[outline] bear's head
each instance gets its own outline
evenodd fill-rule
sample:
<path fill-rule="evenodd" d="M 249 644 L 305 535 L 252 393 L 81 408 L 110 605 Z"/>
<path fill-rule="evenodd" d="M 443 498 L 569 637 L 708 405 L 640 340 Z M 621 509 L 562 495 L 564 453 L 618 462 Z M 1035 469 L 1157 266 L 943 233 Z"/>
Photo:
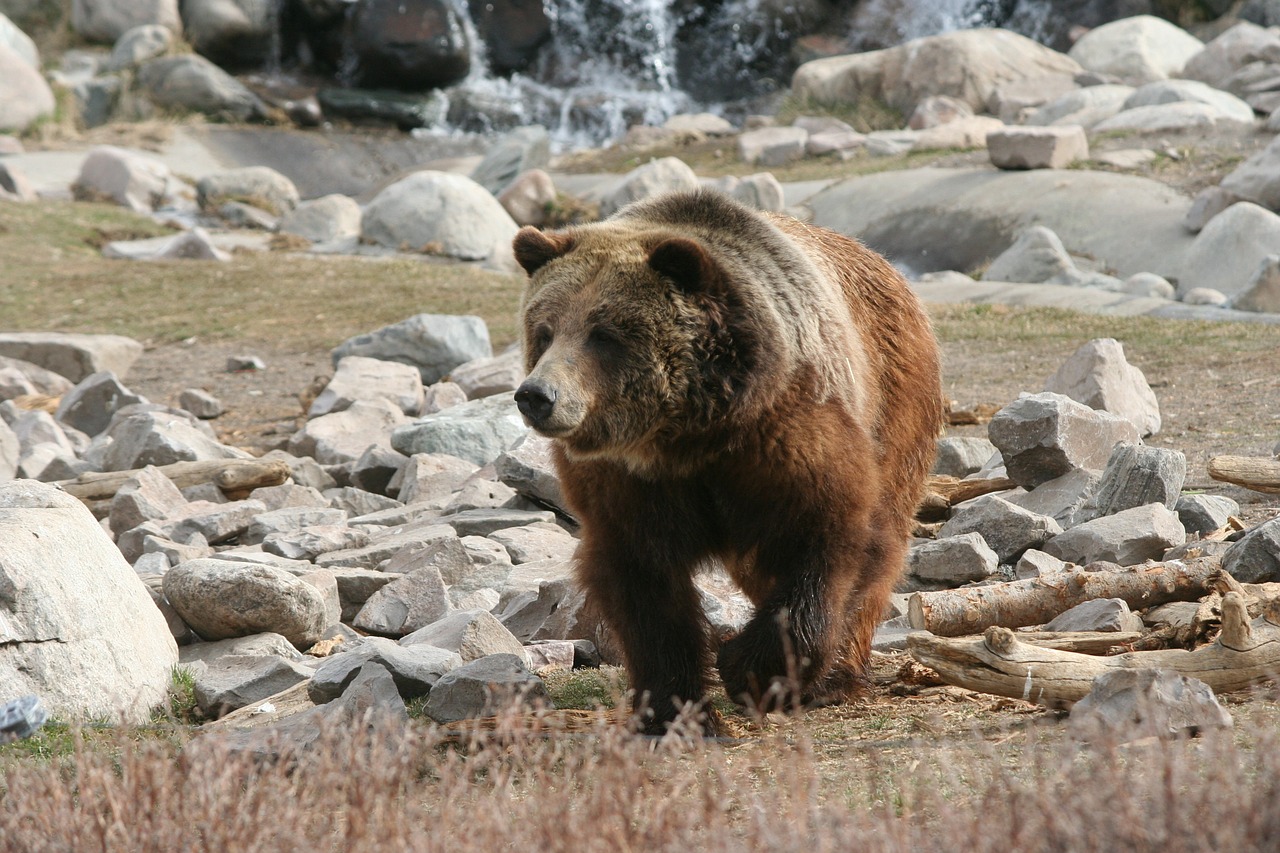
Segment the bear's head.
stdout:
<path fill-rule="evenodd" d="M 753 375 L 760 348 L 759 336 L 723 268 L 706 246 L 696 240 L 661 229 L 636 228 L 616 223 L 605 223 L 549 234 L 526 226 L 514 240 L 515 257 L 530 275 L 521 310 L 525 365 L 529 375 L 516 393 L 516 402 L 527 423 L 540 434 L 558 440 L 570 459 L 611 458 L 637 469 L 650 467 L 671 450 L 670 442 L 678 437 L 684 442 L 720 422 Z"/>

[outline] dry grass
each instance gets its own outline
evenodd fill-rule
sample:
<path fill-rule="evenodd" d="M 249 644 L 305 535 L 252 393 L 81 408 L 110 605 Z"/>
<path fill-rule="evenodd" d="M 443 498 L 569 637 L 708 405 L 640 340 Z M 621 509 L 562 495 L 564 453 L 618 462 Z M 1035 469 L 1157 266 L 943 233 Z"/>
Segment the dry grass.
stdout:
<path fill-rule="evenodd" d="M 390 725 L 327 731 L 315 747 L 267 761 L 211 737 L 178 748 L 168 743 L 122 738 L 109 749 L 84 745 L 62 761 L 6 761 L 0 803 L 0 850 L 154 851 L 523 850 L 567 851 L 736 850 L 1002 851 L 1272 851 L 1280 826 L 1280 739 L 1273 725 L 1245 726 L 1233 734 L 1190 741 L 1086 744 L 1064 738 L 1047 746 L 1038 727 L 988 743 L 966 738 L 910 744 L 823 744 L 801 735 L 722 744 L 672 738 L 653 743 L 604 722 L 578 735 L 549 731 L 536 719 L 508 716 L 495 729 L 455 739 L 425 727 Z M 904 767 L 885 757 L 903 751 L 915 758 Z"/>

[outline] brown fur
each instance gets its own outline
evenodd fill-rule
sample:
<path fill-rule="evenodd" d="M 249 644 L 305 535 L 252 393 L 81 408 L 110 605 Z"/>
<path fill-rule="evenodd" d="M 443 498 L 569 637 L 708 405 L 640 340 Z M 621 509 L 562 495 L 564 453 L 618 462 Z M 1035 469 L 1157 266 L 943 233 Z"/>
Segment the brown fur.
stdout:
<path fill-rule="evenodd" d="M 731 698 L 764 708 L 780 704 L 789 680 L 806 702 L 843 701 L 864 683 L 871 636 L 902 569 L 909 530 L 941 421 L 938 354 L 927 319 L 906 282 L 884 259 L 849 238 L 790 219 L 755 213 L 713 192 L 673 194 L 630 206 L 606 222 L 547 235 L 526 227 L 515 239 L 516 256 L 531 275 L 522 310 L 528 376 L 516 397 L 532 426 L 555 440 L 555 457 L 566 498 L 583 523 L 577 573 L 623 647 L 632 687 L 650 704 L 649 731 L 662 732 L 684 701 L 701 702 L 713 660 Z M 719 559 L 758 609 L 747 628 L 715 649 L 693 580 L 697 568 Z"/>

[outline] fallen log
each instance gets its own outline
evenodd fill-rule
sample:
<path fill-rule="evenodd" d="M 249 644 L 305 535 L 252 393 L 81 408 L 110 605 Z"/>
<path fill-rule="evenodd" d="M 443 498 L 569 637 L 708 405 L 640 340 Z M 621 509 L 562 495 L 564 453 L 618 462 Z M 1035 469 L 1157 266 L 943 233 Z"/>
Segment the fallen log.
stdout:
<path fill-rule="evenodd" d="M 935 670 L 946 683 L 981 692 L 1026 700 L 1053 707 L 1068 707 L 1088 694 L 1097 675 L 1120 669 L 1169 669 L 1203 682 L 1216 692 L 1230 692 L 1265 682 L 1280 674 L 1280 609 L 1274 599 L 1264 614 L 1250 622 L 1243 597 L 1232 591 L 1223 598 L 1223 630 L 1215 642 L 1190 652 L 1182 649 L 1131 652 L 1104 658 L 1049 649 L 1020 641 L 1016 633 L 1006 628 L 991 627 L 980 637 L 945 638 L 921 632 L 908 635 L 907 650 L 916 661 Z"/>
<path fill-rule="evenodd" d="M 912 594 L 907 605 L 911 628 L 927 630 L 938 636 L 959 636 L 979 633 L 992 625 L 1011 628 L 1047 623 L 1055 616 L 1083 602 L 1100 598 L 1121 598 L 1134 609 L 1172 601 L 1196 600 L 1210 591 L 1206 585 L 1211 573 L 1220 567 L 1220 557 L 1213 556 L 1128 567 L 1119 571 L 1062 571 L 1037 578 L 992 585 Z"/>
<path fill-rule="evenodd" d="M 180 462 L 158 467 L 158 471 L 163 474 L 180 489 L 211 482 L 232 499 L 242 498 L 255 488 L 284 484 L 291 474 L 287 463 L 278 460 L 238 459 L 225 459 L 193 462 Z M 125 471 L 85 473 L 74 479 L 53 483 L 83 502 L 99 517 L 106 515 L 111 500 L 124 484 L 139 474 L 141 469 L 133 469 Z"/>
<path fill-rule="evenodd" d="M 1090 655 L 1105 655 L 1113 648 L 1130 644 L 1139 640 L 1143 636 L 1142 632 L 1090 632 L 1082 631 L 1076 632 L 1020 631 L 1015 634 L 1019 641 L 1040 647 Z"/>
<path fill-rule="evenodd" d="M 1218 456 L 1210 459 L 1207 465 L 1209 476 L 1215 480 L 1232 483 L 1259 492 L 1271 494 L 1280 494 L 1280 460 L 1260 457 Z"/>

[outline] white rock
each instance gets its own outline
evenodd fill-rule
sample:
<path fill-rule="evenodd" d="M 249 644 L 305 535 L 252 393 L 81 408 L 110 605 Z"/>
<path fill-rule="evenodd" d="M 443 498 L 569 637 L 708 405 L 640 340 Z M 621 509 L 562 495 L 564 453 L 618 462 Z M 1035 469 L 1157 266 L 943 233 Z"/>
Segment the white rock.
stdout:
<path fill-rule="evenodd" d="M 6 543 L 0 566 L 0 587 L 8 591 L 0 601 L 0 704 L 30 693 L 38 694 L 51 714 L 74 721 L 108 720 L 138 724 L 148 721 L 151 710 L 165 699 L 178 652 L 169 628 L 141 581 L 82 503 L 55 488 L 27 481 L 0 484 L 0 540 Z"/>
<path fill-rule="evenodd" d="M 177 0 L 71 0 L 71 26 L 77 34 L 91 41 L 113 43 L 129 30 L 135 27 L 148 24 L 164 26 L 176 35 L 182 33 L 182 25 Z"/>
<path fill-rule="evenodd" d="M 1001 169 L 1011 169 L 1064 168 L 1079 160 L 1087 159 L 1089 155 L 1088 142 L 1083 128 L 1078 125 L 1060 125 L 1048 127 L 1013 127 L 996 129 L 988 135 L 986 144 L 992 164 Z"/>
<path fill-rule="evenodd" d="M 1214 289 L 1229 298 L 1245 291 L 1254 279 L 1262 263 L 1280 247 L 1280 216 L 1252 202 L 1241 202 L 1231 206 L 1208 222 L 1188 249 L 1183 261 L 1183 276 L 1177 281 L 1179 295 L 1185 303 L 1191 290 L 1198 288 Z"/>
<path fill-rule="evenodd" d="M 360 233 L 362 212 L 359 205 L 353 198 L 340 194 L 330 194 L 319 198 L 299 202 L 295 208 L 281 218 L 279 228 L 282 233 L 295 234 L 316 243 L 330 243 L 357 239 Z"/>
<path fill-rule="evenodd" d="M 380 245 L 413 252 L 430 251 L 465 260 L 482 260 L 490 256 L 496 242 L 513 240 L 518 227 L 496 199 L 484 187 L 467 177 L 449 173 L 427 170 L 414 173 L 392 184 L 377 194 L 365 209 L 362 224 L 362 237 Z"/>
<path fill-rule="evenodd" d="M 358 401 L 370 402 L 379 400 L 391 403 L 407 414 L 415 415 L 421 410 L 424 397 L 424 390 L 419 371 L 415 367 L 397 362 L 359 356 L 347 356 L 339 360 L 335 374 L 323 391 L 316 397 L 308 411 L 308 417 L 313 418 L 345 410 Z"/>
<path fill-rule="evenodd" d="M 370 445 L 387 442 L 393 430 L 408 421 L 398 406 L 381 398 L 369 401 L 356 401 L 343 410 L 312 419 L 289 439 L 288 450 L 292 454 L 311 456 L 322 464 L 329 465 L 356 462 Z"/>
<path fill-rule="evenodd" d="M 617 186 L 601 200 L 601 217 L 608 217 L 629 203 L 670 191 L 698 189 L 699 183 L 697 177 L 689 166 L 674 156 L 658 159 L 632 170 L 623 177 Z"/>
<path fill-rule="evenodd" d="M 800 127 L 767 127 L 745 132 L 738 137 L 738 153 L 743 162 L 750 164 L 758 163 L 765 166 L 781 166 L 803 157 L 809 133 Z"/>
<path fill-rule="evenodd" d="M 1091 341 L 1079 347 L 1046 382 L 1044 390 L 1066 396 L 1089 407 L 1123 417 L 1135 425 L 1145 437 L 1160 431 L 1161 419 L 1158 401 L 1141 370 L 1126 361 L 1122 344 L 1110 337 Z"/>
<path fill-rule="evenodd" d="M 1091 129 L 1098 133 L 1117 131 L 1164 132 L 1212 128 L 1224 121 L 1237 121 L 1225 115 L 1216 107 L 1208 104 L 1184 101 L 1126 109 L 1109 118 L 1095 124 Z"/>
<path fill-rule="evenodd" d="M 1172 23 L 1150 15 L 1141 15 L 1110 22 L 1090 30 L 1073 45 L 1067 54 L 1087 70 L 1118 77 L 1127 83 L 1137 85 L 1176 76 L 1191 59 L 1203 49 L 1203 43 Z"/>

